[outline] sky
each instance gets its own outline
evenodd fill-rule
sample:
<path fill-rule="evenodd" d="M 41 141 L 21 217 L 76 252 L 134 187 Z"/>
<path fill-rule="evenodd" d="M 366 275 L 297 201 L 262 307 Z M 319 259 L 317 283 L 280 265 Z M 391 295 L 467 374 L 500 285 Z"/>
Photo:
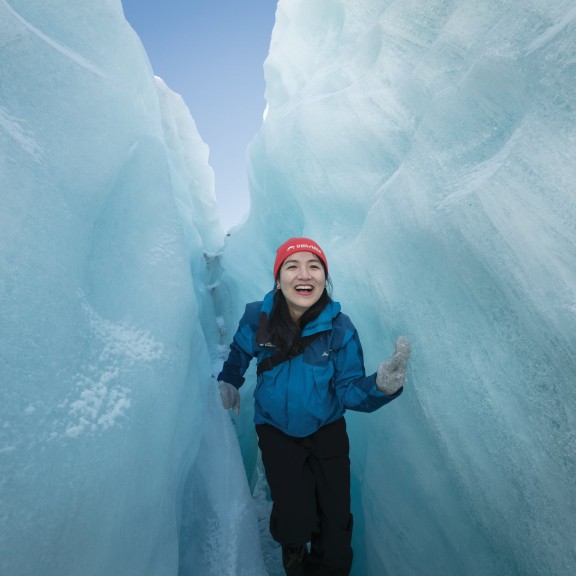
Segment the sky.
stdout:
<path fill-rule="evenodd" d="M 154 74 L 161 77 L 171 89 L 183 97 L 196 123 L 200 135 L 210 149 L 209 162 L 215 173 L 216 195 L 222 224 L 225 230 L 238 223 L 249 209 L 249 199 L 246 164 L 246 147 L 260 127 L 265 106 L 263 64 L 268 52 L 275 15 L 277 0 L 122 0 L 125 16 L 140 38 L 148 55 Z"/>

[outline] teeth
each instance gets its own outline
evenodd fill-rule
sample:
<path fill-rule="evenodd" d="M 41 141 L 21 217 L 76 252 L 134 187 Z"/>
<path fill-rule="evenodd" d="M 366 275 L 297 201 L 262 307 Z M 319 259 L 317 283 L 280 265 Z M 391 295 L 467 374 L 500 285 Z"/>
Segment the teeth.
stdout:
<path fill-rule="evenodd" d="M 300 286 L 296 286 L 295 289 L 298 290 L 312 290 L 313 288 L 312 286 L 308 285 L 304 285 Z"/>

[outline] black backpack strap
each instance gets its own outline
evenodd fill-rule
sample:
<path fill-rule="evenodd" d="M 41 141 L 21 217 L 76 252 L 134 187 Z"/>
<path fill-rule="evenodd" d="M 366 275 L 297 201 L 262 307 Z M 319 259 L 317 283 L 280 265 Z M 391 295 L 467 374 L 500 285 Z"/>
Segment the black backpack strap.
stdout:
<path fill-rule="evenodd" d="M 316 338 L 322 334 L 322 332 L 317 332 L 317 333 L 301 338 L 297 348 L 288 353 L 283 353 L 280 351 L 258 363 L 257 368 L 257 376 L 264 372 L 270 370 L 276 366 L 286 361 L 296 357 L 304 352 L 305 348 L 313 342 Z"/>

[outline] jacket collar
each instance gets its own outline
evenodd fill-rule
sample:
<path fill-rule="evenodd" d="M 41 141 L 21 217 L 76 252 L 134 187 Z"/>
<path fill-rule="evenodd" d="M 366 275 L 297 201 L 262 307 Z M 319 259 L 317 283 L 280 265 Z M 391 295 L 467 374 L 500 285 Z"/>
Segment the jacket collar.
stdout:
<path fill-rule="evenodd" d="M 315 333 L 332 329 L 333 323 L 333 319 L 340 313 L 341 307 L 340 303 L 332 300 L 322 311 L 316 319 L 306 325 L 300 336 L 308 336 Z M 261 309 L 261 314 L 258 331 L 256 337 L 256 343 L 264 345 L 270 345 L 270 340 L 267 320 L 272 310 L 275 290 L 271 290 L 264 298 Z"/>

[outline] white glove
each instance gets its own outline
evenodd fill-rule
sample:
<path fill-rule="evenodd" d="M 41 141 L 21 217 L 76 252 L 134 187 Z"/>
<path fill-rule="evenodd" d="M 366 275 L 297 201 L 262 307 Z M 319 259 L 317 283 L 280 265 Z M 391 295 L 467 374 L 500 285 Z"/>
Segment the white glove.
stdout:
<path fill-rule="evenodd" d="M 377 371 L 376 385 L 379 390 L 388 396 L 395 394 L 405 383 L 408 361 L 411 349 L 409 341 L 402 336 L 397 339 L 396 343 L 395 352 L 389 360 L 380 364 Z"/>
<path fill-rule="evenodd" d="M 240 406 L 240 396 L 237 388 L 234 386 L 224 381 L 219 381 L 219 385 L 221 400 L 223 408 L 227 410 L 232 409 L 237 416 L 239 414 Z"/>

